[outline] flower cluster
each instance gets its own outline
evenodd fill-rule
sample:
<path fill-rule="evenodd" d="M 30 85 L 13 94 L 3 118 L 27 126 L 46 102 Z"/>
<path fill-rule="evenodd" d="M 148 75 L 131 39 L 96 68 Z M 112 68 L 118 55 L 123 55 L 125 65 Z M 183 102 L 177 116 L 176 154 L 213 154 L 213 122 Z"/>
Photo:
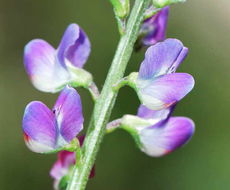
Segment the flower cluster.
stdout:
<path fill-rule="evenodd" d="M 145 58 L 140 67 L 139 72 L 133 85 L 137 93 L 142 104 L 139 108 L 137 116 L 125 115 L 121 121 L 121 127 L 131 133 L 141 150 L 147 154 L 155 157 L 162 156 L 169 153 L 187 143 L 193 134 L 195 127 L 193 122 L 191 119 L 184 117 L 171 117 L 172 113 L 177 103 L 192 90 L 194 84 L 194 80 L 192 76 L 186 73 L 175 73 L 177 68 L 183 61 L 187 55 L 188 50 L 179 40 L 173 39 L 168 39 L 148 48 L 145 55 Z M 162 14 L 162 17 L 166 18 L 168 7 L 157 14 Z M 156 37 L 150 35 L 149 42 L 156 43 L 152 40 L 157 40 Z"/>
<path fill-rule="evenodd" d="M 145 55 L 145 58 L 141 65 L 138 73 L 132 73 L 130 79 L 128 76 L 128 84 L 135 89 L 142 105 L 139 108 L 137 116 L 127 115 L 114 124 L 126 130 L 131 134 L 142 151 L 151 156 L 156 156 L 154 157 L 162 156 L 169 153 L 183 145 L 190 139 L 194 132 L 194 124 L 191 119 L 183 117 L 171 117 L 173 111 L 177 103 L 191 91 L 194 85 L 194 79 L 190 74 L 184 73 L 175 73 L 177 68 L 183 62 L 189 50 L 177 39 L 166 39 L 166 40 L 148 48 Z M 113 121 L 108 126 L 108 131 L 115 128 Z"/>
<path fill-rule="evenodd" d="M 43 40 L 39 39 L 32 40 L 25 46 L 24 57 L 24 63 L 26 71 L 34 87 L 43 92 L 55 93 L 61 91 L 53 109 L 49 109 L 45 104 L 39 101 L 34 101 L 28 104 L 25 109 L 22 125 L 25 142 L 29 149 L 38 153 L 54 153 L 58 152 L 58 159 L 52 168 L 50 173 L 54 181 L 54 188 L 58 190 L 66 189 L 68 183 L 73 173 L 73 167 L 81 163 L 82 157 L 81 146 L 83 141 L 82 137 L 78 137 L 83 128 L 84 118 L 82 112 L 82 105 L 80 96 L 74 87 L 83 87 L 89 90 L 96 102 L 99 94 L 91 74 L 82 68 L 86 62 L 90 53 L 90 42 L 84 31 L 76 24 L 70 24 L 67 28 L 57 49 L 54 49 L 50 44 Z M 169 7 L 163 7 L 158 6 L 162 9 L 154 15 L 143 21 L 140 31 L 140 37 L 136 43 L 141 41 L 141 45 L 150 46 L 145 53 L 145 57 L 141 65 L 138 73 L 132 73 L 117 84 L 114 84 L 114 91 L 126 84 L 130 85 L 136 91 L 141 103 L 137 115 L 124 115 L 122 118 L 112 122 L 107 125 L 107 131 L 110 132 L 117 128 L 121 128 L 129 132 L 134 138 L 138 146 L 142 151 L 151 156 L 156 157 L 163 156 L 186 144 L 193 134 L 195 128 L 192 120 L 185 117 L 173 117 L 172 113 L 178 102 L 186 96 L 192 89 L 194 85 L 194 79 L 190 74 L 184 73 L 176 73 L 176 70 L 186 57 L 188 50 L 178 39 L 165 39 Z M 115 9 L 117 17 L 126 18 L 129 13 L 129 1 L 114 0 L 113 4 L 118 6 Z M 90 177 L 94 176 L 94 166 L 93 168 Z M 168 0 L 163 4 L 168 5 L 170 0 Z M 173 3 L 180 0 L 171 0 Z M 161 2 L 156 0 L 154 2 Z"/>
<path fill-rule="evenodd" d="M 22 125 L 25 143 L 31 151 L 39 153 L 54 153 L 60 151 L 58 155 L 58 160 L 53 167 L 51 171 L 51 175 L 55 180 L 55 189 L 63 189 L 60 187 L 66 185 L 66 180 L 76 162 L 75 153 L 82 143 L 82 137 L 78 142 L 78 138 L 76 138 L 83 128 L 83 124 L 84 120 L 82 112 L 82 106 L 81 99 L 78 93 L 73 87 L 81 86 L 89 89 L 93 83 L 91 74 L 86 71 L 82 68 L 88 58 L 90 51 L 90 42 L 84 31 L 76 24 L 70 24 L 67 28 L 60 43 L 58 48 L 55 50 L 50 44 L 43 40 L 39 39 L 32 40 L 25 46 L 24 57 L 24 62 L 25 68 L 33 85 L 40 91 L 54 93 L 60 91 L 61 92 L 52 110 L 49 109 L 46 105 L 39 101 L 34 101 L 28 104 L 25 109 Z M 93 89 L 97 94 L 97 89 Z"/>

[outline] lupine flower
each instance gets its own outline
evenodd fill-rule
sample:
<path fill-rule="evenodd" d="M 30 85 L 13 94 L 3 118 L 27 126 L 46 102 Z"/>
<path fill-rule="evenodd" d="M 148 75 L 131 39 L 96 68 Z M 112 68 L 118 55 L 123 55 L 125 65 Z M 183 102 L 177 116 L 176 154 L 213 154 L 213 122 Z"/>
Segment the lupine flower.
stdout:
<path fill-rule="evenodd" d="M 147 46 L 153 45 L 158 42 L 164 40 L 166 36 L 166 31 L 168 19 L 169 11 L 169 6 L 163 8 L 156 14 L 145 20 L 144 19 L 144 23 L 142 24 L 140 32 L 143 36 L 141 40 L 144 45 Z"/>
<path fill-rule="evenodd" d="M 51 169 L 50 174 L 51 176 L 54 180 L 54 186 L 55 190 L 59 190 L 66 189 L 67 184 L 69 179 L 69 174 L 71 174 L 73 168 L 76 162 L 76 154 L 73 152 L 66 151 L 64 150 L 65 151 L 60 151 L 58 154 L 58 160 L 56 161 Z M 89 178 L 93 178 L 95 174 L 95 167 L 93 167 L 90 174 Z M 84 136 L 81 136 L 77 139 L 79 139 L 80 145 L 82 145 L 84 138 Z"/>
<path fill-rule="evenodd" d="M 24 55 L 24 63 L 26 71 L 28 74 L 32 83 L 38 90 L 46 92 L 51 92 L 53 93 L 61 90 L 66 84 L 70 84 L 76 86 L 81 83 L 85 83 L 81 80 L 91 80 L 91 75 L 85 71 L 81 69 L 85 63 L 89 55 L 90 51 L 90 43 L 88 38 L 83 30 L 76 24 L 70 24 L 66 30 L 59 45 L 57 49 L 55 49 L 47 42 L 41 39 L 36 39 L 31 41 L 25 46 Z M 87 76 L 80 76 L 83 72 Z M 87 79 L 83 78 L 86 77 Z"/>
<path fill-rule="evenodd" d="M 187 54 L 188 50 L 179 40 L 175 39 L 167 39 L 166 41 L 160 42 L 153 46 L 149 47 L 145 55 L 145 58 L 140 67 L 139 73 L 136 82 L 136 86 L 137 92 L 142 104 L 143 104 L 150 109 L 157 110 L 169 107 L 174 104 L 175 104 L 191 91 L 194 85 L 194 81 L 193 77 L 189 74 L 185 73 L 174 73 L 179 65 L 183 61 Z"/>
<path fill-rule="evenodd" d="M 51 110 L 43 103 L 38 101 L 34 101 L 28 104 L 25 110 L 23 120 L 23 129 L 25 142 L 29 149 L 35 152 L 40 153 L 46 153 L 55 152 L 62 149 L 65 149 L 78 134 L 82 130 L 83 126 L 83 120 L 81 100 L 79 95 L 76 90 L 70 87 L 66 86 L 61 93 L 52 110 Z"/>
<path fill-rule="evenodd" d="M 192 136 L 194 132 L 195 127 L 193 122 L 191 119 L 184 117 L 171 117 L 172 112 L 175 106 L 169 108 L 158 111 L 151 110 L 146 107 L 142 105 L 139 108 L 137 116 L 127 115 L 123 117 L 121 122 L 123 128 L 131 133 L 140 149 L 145 153 L 150 156 L 155 157 L 159 157 L 167 154 L 175 150 L 183 145 L 189 141 Z"/>

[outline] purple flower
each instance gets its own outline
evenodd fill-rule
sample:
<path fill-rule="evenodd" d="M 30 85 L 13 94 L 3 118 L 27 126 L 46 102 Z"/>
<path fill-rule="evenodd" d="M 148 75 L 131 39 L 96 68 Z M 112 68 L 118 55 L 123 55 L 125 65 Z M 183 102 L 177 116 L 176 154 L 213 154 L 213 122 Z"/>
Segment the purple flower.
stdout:
<path fill-rule="evenodd" d="M 54 164 L 50 172 L 51 177 L 54 179 L 54 188 L 55 190 L 59 190 L 60 189 L 59 186 L 63 185 L 63 186 L 67 184 L 68 178 L 67 176 L 67 180 L 65 177 L 70 173 L 74 166 L 76 161 L 75 154 L 74 152 L 62 151 L 61 150 L 58 154 L 58 159 Z M 62 182 L 62 183 L 59 182 L 63 181 Z"/>
<path fill-rule="evenodd" d="M 171 117 L 172 111 L 174 110 L 174 106 L 169 108 L 158 111 L 153 111 L 142 105 L 139 108 L 137 116 L 133 116 L 129 115 L 124 116 L 122 120 L 122 127 L 126 130 L 130 132 L 133 136 L 141 150 L 148 155 L 154 157 L 159 157 L 167 154 L 175 150 L 188 142 L 192 136 L 194 132 L 195 126 L 192 120 L 188 118 L 184 117 Z"/>
<path fill-rule="evenodd" d="M 57 49 L 55 49 L 47 42 L 41 39 L 36 39 L 31 41 L 25 46 L 24 55 L 24 63 L 26 71 L 30 78 L 33 85 L 38 89 L 45 92 L 51 92 L 53 93 L 61 90 L 66 84 L 70 84 L 75 86 L 82 80 L 82 76 L 78 76 L 81 69 L 85 63 L 89 55 L 90 51 L 90 43 L 88 38 L 83 30 L 76 24 L 70 24 L 66 30 L 59 45 Z"/>
<path fill-rule="evenodd" d="M 169 107 L 175 104 L 191 91 L 194 85 L 194 81 L 193 77 L 189 74 L 185 73 L 174 73 L 179 65 L 185 58 L 187 54 L 188 50 L 179 40 L 175 39 L 167 39 L 166 41 L 160 42 L 153 46 L 149 47 L 145 55 L 145 58 L 140 67 L 139 73 L 137 78 L 136 83 L 137 92 L 142 104 L 143 104 L 150 109 L 154 110 L 158 110 Z"/>
<path fill-rule="evenodd" d="M 23 126 L 24 137 L 26 144 L 28 148 L 35 152 L 41 153 L 45 153 L 54 152 L 65 148 L 79 133 L 83 127 L 83 122 L 82 107 L 80 97 L 76 90 L 70 87 L 66 86 L 61 93 L 52 111 L 43 103 L 38 101 L 34 101 L 28 104 L 26 108 L 24 113 L 22 126 Z"/>
<path fill-rule="evenodd" d="M 168 6 L 164 8 L 163 8 L 156 14 L 145 20 L 143 24 L 142 25 L 140 33 L 144 35 L 141 41 L 146 46 L 154 45 L 156 43 L 165 39 L 169 12 L 169 6 Z"/>
<path fill-rule="evenodd" d="M 138 111 L 138 116 L 147 119 L 154 119 L 159 118 L 158 122 L 139 131 L 141 146 L 142 151 L 151 156 L 155 156 L 156 157 L 165 155 L 175 150 L 183 145 L 189 141 L 192 136 L 194 132 L 195 126 L 192 120 L 188 118 L 184 117 L 170 117 L 171 114 L 174 108 L 167 109 L 158 111 L 149 110 L 149 109 L 142 105 Z M 168 112 L 168 117 L 166 116 Z"/>
<path fill-rule="evenodd" d="M 73 152 L 65 151 L 60 151 L 58 154 L 58 160 L 56 161 L 51 169 L 50 174 L 51 176 L 54 180 L 54 188 L 57 190 L 61 189 L 58 187 L 62 186 L 64 186 L 63 190 L 66 187 L 69 179 L 69 176 L 68 176 L 71 172 L 76 162 L 76 158 L 75 155 L 77 155 Z M 95 174 L 95 166 L 94 166 L 91 171 L 89 178 L 93 178 Z M 84 138 L 84 136 L 81 136 L 78 138 L 81 145 L 82 145 Z"/>

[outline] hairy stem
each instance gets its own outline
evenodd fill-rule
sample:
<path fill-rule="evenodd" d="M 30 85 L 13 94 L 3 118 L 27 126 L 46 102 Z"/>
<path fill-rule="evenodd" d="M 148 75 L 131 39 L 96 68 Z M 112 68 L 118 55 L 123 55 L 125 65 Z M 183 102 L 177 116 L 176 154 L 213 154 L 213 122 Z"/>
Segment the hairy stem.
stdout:
<path fill-rule="evenodd" d="M 106 129 L 106 133 L 110 133 L 117 129 L 120 125 L 121 127 L 121 123 L 122 119 L 117 119 L 107 124 Z"/>
<path fill-rule="evenodd" d="M 103 88 L 101 94 L 95 104 L 91 120 L 82 149 L 83 155 L 82 164 L 75 168 L 73 175 L 68 186 L 67 190 L 84 190 L 86 186 L 90 172 L 96 158 L 97 153 L 105 132 L 105 128 L 110 116 L 117 96 L 117 92 L 112 89 L 113 85 L 119 81 L 124 75 L 125 70 L 132 53 L 134 44 L 137 38 L 142 20 L 147 7 L 151 0 L 136 0 L 127 24 L 126 32 L 121 38 L 114 58 L 108 74 Z"/>
<path fill-rule="evenodd" d="M 100 94 L 100 93 L 95 83 L 93 82 L 87 87 L 94 101 L 95 101 L 99 98 Z"/>

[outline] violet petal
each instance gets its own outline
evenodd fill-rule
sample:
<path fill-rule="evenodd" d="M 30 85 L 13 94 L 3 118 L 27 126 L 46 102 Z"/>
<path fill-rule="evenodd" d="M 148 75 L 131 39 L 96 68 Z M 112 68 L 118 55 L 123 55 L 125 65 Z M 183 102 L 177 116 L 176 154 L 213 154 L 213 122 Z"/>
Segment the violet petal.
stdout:
<path fill-rule="evenodd" d="M 41 102 L 35 101 L 27 105 L 23 118 L 23 130 L 25 137 L 25 141 L 28 146 L 31 150 L 35 152 L 42 153 L 52 151 L 55 147 L 56 140 L 57 136 L 57 131 L 55 126 L 54 117 L 53 113 Z"/>
<path fill-rule="evenodd" d="M 171 117 L 168 121 L 164 126 L 159 126 L 157 127 L 155 126 L 147 128 L 141 131 L 140 135 L 140 139 L 143 146 L 142 151 L 151 156 L 156 157 L 162 156 L 171 152 L 175 150 L 183 145 L 188 142 L 189 138 L 190 139 L 194 132 L 195 127 L 193 122 L 191 119 L 184 117 Z"/>
<path fill-rule="evenodd" d="M 83 121 L 84 121 L 82 113 L 82 106 L 80 97 L 76 90 L 72 87 L 66 86 L 62 91 L 53 109 L 55 113 L 57 122 L 57 125 L 60 131 L 61 136 L 69 143 L 72 139 L 76 137 L 78 133 L 82 130 L 83 126 Z"/>
<path fill-rule="evenodd" d="M 55 50 L 50 44 L 45 41 L 40 39 L 30 41 L 25 47 L 24 54 L 24 63 L 26 71 L 30 77 L 31 81 L 36 88 L 42 91 L 49 92 L 56 92 L 58 88 L 59 88 L 65 84 L 65 83 L 69 82 L 70 78 L 68 71 L 59 64 L 57 64 L 55 56 L 56 51 Z"/>
<path fill-rule="evenodd" d="M 138 80 L 148 80 L 158 76 L 174 72 L 187 55 L 188 49 L 185 47 L 183 45 L 179 40 L 175 39 L 167 39 L 166 41 L 160 42 L 155 45 L 148 48 L 145 55 L 145 58 L 140 67 L 139 73 Z"/>
<path fill-rule="evenodd" d="M 157 110 L 169 107 L 171 106 L 180 100 L 190 92 L 194 86 L 194 81 L 193 77 L 189 74 L 185 73 L 175 73 L 171 74 L 168 74 L 164 76 L 156 78 L 155 80 L 151 81 L 151 83 L 143 88 L 139 90 L 138 94 L 143 104 L 150 109 Z"/>
<path fill-rule="evenodd" d="M 63 36 L 58 48 L 57 56 L 60 63 L 65 67 L 66 65 L 66 60 L 68 60 L 70 64 L 72 64 L 77 67 L 83 67 L 90 53 L 90 42 L 87 36 L 83 30 L 76 24 L 70 24 L 67 28 Z"/>
<path fill-rule="evenodd" d="M 143 105 L 140 105 L 138 109 L 138 111 L 137 116 L 138 116 L 145 119 L 157 119 L 162 120 L 167 119 L 170 115 L 171 117 L 171 115 L 173 111 L 175 106 L 172 106 L 168 108 L 160 110 L 152 110 Z"/>
<path fill-rule="evenodd" d="M 145 20 L 141 28 L 142 31 L 146 31 L 147 32 L 146 36 L 142 39 L 143 44 L 147 46 L 153 45 L 156 43 L 165 39 L 167 26 L 169 11 L 169 6 L 167 6 L 159 11 L 157 14 Z"/>

